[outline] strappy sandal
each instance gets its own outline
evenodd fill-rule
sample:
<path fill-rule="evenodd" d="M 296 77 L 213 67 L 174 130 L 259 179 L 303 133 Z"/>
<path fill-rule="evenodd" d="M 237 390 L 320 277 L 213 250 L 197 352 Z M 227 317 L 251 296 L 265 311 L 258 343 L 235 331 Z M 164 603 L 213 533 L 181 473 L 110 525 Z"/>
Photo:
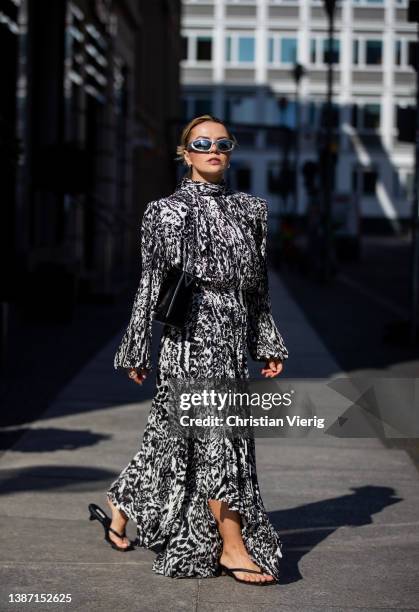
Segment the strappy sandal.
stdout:
<path fill-rule="evenodd" d="M 109 538 L 109 531 L 110 531 L 119 537 L 123 539 L 126 535 L 125 528 L 122 534 L 118 533 L 117 531 L 110 527 L 112 521 L 107 515 L 97 504 L 91 503 L 88 507 L 90 512 L 89 521 L 97 520 L 103 525 L 105 533 L 105 541 L 109 543 L 113 549 L 123 552 L 134 550 L 135 546 L 132 542 L 126 547 L 121 547 L 119 546 Z"/>
<path fill-rule="evenodd" d="M 233 572 L 236 571 L 246 572 L 260 574 L 264 574 L 263 570 L 258 570 L 260 571 L 250 569 L 242 568 L 229 568 L 220 563 L 219 566 L 220 575 L 227 575 L 233 577 L 237 581 L 241 583 L 260 586 L 265 586 L 274 584 L 278 584 L 278 580 L 264 581 L 247 581 L 236 577 Z"/>

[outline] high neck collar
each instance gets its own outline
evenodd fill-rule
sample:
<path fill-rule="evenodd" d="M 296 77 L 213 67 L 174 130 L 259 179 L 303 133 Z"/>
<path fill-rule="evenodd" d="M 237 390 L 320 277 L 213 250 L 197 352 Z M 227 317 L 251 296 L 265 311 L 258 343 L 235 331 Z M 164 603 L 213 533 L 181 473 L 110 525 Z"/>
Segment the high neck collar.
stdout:
<path fill-rule="evenodd" d="M 177 184 L 177 189 L 191 191 L 199 193 L 203 195 L 211 195 L 215 196 L 224 194 L 227 190 L 227 186 L 226 182 L 224 178 L 217 183 L 200 181 L 195 181 L 185 175 Z"/>

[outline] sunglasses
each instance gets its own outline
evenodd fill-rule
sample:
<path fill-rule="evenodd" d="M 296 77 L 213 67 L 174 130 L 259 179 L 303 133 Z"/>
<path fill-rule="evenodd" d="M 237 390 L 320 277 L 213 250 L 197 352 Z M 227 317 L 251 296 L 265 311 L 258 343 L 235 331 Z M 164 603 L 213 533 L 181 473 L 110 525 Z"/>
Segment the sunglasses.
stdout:
<path fill-rule="evenodd" d="M 235 142 L 228 138 L 221 138 L 216 140 L 212 140 L 208 138 L 201 137 L 194 140 L 190 142 L 187 146 L 187 150 L 193 150 L 199 152 L 209 152 L 211 149 L 213 143 L 215 143 L 217 148 L 218 152 L 224 153 L 229 152 L 233 150 L 235 146 Z"/>

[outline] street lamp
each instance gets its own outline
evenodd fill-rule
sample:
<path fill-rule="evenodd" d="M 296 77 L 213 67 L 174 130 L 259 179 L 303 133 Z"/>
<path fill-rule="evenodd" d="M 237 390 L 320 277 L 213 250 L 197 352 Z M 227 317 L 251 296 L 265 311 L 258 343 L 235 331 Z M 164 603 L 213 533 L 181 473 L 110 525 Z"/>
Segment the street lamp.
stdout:
<path fill-rule="evenodd" d="M 299 164 L 300 150 L 299 146 L 300 142 L 300 127 L 301 123 L 300 116 L 300 105 L 299 86 L 301 79 L 305 73 L 304 67 L 300 63 L 295 63 L 292 73 L 296 86 L 295 98 L 296 110 L 296 118 L 295 141 L 295 184 L 294 188 L 295 200 L 295 213 L 298 214 L 299 194 Z"/>
<path fill-rule="evenodd" d="M 324 7 L 328 17 L 328 33 L 327 56 L 328 74 L 327 83 L 327 101 L 325 111 L 325 128 L 326 126 L 324 145 L 324 171 L 323 176 L 324 180 L 323 201 L 325 231 L 324 268 L 324 280 L 329 281 L 332 275 L 332 237 L 331 232 L 332 228 L 331 211 L 332 187 L 332 159 L 331 155 L 332 135 L 332 108 L 333 86 L 333 61 L 334 15 L 336 4 L 336 0 L 324 0 Z"/>

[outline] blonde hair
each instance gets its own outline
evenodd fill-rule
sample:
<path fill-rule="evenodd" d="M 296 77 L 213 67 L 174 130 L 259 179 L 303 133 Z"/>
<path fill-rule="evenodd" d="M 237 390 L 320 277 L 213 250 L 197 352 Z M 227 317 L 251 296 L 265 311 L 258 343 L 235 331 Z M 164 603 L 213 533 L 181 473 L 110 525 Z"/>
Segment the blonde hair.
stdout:
<path fill-rule="evenodd" d="M 224 126 L 227 132 L 229 138 L 238 146 L 237 141 L 235 137 L 230 131 L 224 122 L 224 121 L 210 114 L 206 114 L 201 116 L 196 117 L 189 122 L 183 129 L 180 138 L 180 143 L 177 147 L 176 151 L 177 155 L 175 159 L 177 161 L 183 161 L 183 165 L 188 165 L 184 157 L 184 153 L 188 144 L 190 134 L 194 127 L 199 124 L 208 121 L 216 122 Z M 191 176 L 191 166 L 188 170 L 188 175 Z"/>

